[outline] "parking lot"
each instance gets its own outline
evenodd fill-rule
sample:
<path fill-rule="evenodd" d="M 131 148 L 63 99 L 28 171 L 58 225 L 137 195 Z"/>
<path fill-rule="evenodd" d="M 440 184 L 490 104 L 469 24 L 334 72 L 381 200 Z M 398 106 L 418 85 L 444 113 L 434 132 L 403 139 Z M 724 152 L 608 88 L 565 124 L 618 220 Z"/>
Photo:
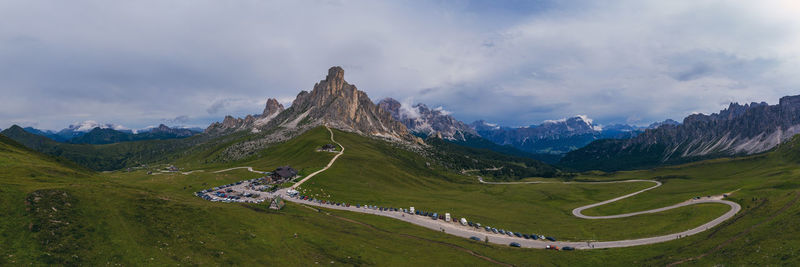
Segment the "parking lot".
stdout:
<path fill-rule="evenodd" d="M 230 203 L 234 202 L 247 203 L 260 203 L 266 201 L 269 197 L 268 191 L 272 186 L 265 183 L 263 178 L 255 178 L 253 179 L 245 180 L 208 189 L 197 192 L 194 195 L 213 202 L 223 202 Z"/>

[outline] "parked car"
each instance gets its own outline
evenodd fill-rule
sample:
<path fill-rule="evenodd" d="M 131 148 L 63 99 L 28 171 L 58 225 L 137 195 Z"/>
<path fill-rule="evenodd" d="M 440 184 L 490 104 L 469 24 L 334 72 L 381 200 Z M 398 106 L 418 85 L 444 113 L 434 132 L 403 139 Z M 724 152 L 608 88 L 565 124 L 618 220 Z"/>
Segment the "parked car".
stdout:
<path fill-rule="evenodd" d="M 556 246 L 552 245 L 548 245 L 547 244 L 546 249 L 551 250 L 558 250 L 560 249 Z"/>
<path fill-rule="evenodd" d="M 481 241 L 481 239 L 475 236 L 471 236 L 470 239 L 477 241 Z"/>
<path fill-rule="evenodd" d="M 514 233 L 514 235 L 518 237 L 522 237 L 523 236 L 519 233 Z"/>
<path fill-rule="evenodd" d="M 511 242 L 509 245 L 512 247 L 521 247 L 521 246 L 520 244 L 515 242 Z"/>
<path fill-rule="evenodd" d="M 551 237 L 547 236 L 549 237 L 546 237 L 544 238 L 550 241 L 554 242 L 557 240 L 555 238 Z"/>
<path fill-rule="evenodd" d="M 561 249 L 563 250 L 570 251 L 575 249 L 572 247 L 566 246 Z"/>

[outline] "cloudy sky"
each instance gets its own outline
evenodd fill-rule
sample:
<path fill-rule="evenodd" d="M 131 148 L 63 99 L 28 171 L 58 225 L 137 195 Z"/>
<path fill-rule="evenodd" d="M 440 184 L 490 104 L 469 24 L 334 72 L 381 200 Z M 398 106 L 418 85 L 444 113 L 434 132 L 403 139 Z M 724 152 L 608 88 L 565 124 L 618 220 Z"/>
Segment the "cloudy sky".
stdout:
<path fill-rule="evenodd" d="M 58 130 L 72 123 L 87 120 L 116 123 L 135 129 L 156 124 L 204 126 L 229 114 L 239 116 L 260 113 L 268 96 L 289 104 L 300 90 L 310 90 L 314 83 L 324 78 L 330 65 L 344 66 L 346 80 L 367 92 L 374 102 L 385 97 L 443 107 L 465 122 L 481 119 L 510 126 L 533 124 L 583 113 L 601 124 L 624 123 L 644 125 L 669 118 L 680 120 L 693 112 L 713 113 L 733 102 L 765 101 L 774 105 L 780 96 L 800 94 L 800 3 L 796 1 L 441 1 L 213 1 L 197 0 L 175 1 L 55 1 L 1 0 L 0 11 L 0 129 L 15 124 Z"/>

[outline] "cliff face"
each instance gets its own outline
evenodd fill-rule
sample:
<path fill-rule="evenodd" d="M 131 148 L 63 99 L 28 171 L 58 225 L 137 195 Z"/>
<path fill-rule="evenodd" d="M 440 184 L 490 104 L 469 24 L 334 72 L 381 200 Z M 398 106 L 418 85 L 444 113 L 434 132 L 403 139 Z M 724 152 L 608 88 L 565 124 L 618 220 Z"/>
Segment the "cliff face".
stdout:
<path fill-rule="evenodd" d="M 649 129 L 635 138 L 612 143 L 596 142 L 568 154 L 561 163 L 567 165 L 592 167 L 610 166 L 612 161 L 620 161 L 625 155 L 638 155 L 650 159 L 630 168 L 655 166 L 663 163 L 682 162 L 697 159 L 760 153 L 771 149 L 800 132 L 800 96 L 788 96 L 780 99 L 779 105 L 769 105 L 763 102 L 741 105 L 737 103 L 731 103 L 728 108 L 712 115 L 694 114 L 686 117 L 682 124 L 666 124 L 654 129 Z M 622 168 L 605 168 L 607 170 L 620 169 Z M 583 161 L 592 163 L 587 165 Z"/>

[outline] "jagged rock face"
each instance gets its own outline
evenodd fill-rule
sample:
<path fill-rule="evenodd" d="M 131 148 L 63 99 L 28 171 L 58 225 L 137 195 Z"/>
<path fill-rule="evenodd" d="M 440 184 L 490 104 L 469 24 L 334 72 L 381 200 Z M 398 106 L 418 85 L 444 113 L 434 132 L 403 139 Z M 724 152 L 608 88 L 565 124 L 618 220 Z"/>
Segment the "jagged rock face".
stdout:
<path fill-rule="evenodd" d="M 728 108 L 717 114 L 706 115 L 700 114 L 694 114 L 685 118 L 683 124 L 662 126 L 656 129 L 647 131 L 638 138 L 626 142 L 625 147 L 637 144 L 652 145 L 659 144 L 667 147 L 663 159 L 667 160 L 677 157 L 684 157 L 705 156 L 714 154 L 727 155 L 752 154 L 763 152 L 772 148 L 800 132 L 800 96 L 789 96 L 781 98 L 780 104 L 771 106 L 763 102 L 741 105 L 737 103 L 731 103 Z"/>
<path fill-rule="evenodd" d="M 431 109 L 424 104 L 420 103 L 410 107 L 414 112 L 405 112 L 402 108 L 402 104 L 396 100 L 391 98 L 387 98 L 382 100 L 378 103 L 378 107 L 390 113 L 392 118 L 404 124 L 412 132 L 428 136 L 435 136 L 444 139 L 466 141 L 468 135 L 477 135 L 474 129 L 437 109 Z"/>
<path fill-rule="evenodd" d="M 213 123 L 204 131 L 205 133 L 216 134 L 232 131 L 245 130 L 258 131 L 252 129 L 265 125 L 283 111 L 284 107 L 274 98 L 269 98 L 266 103 L 265 109 L 261 115 L 248 115 L 244 118 L 235 118 L 229 115 L 225 117 L 222 123 L 217 122 Z"/>
<path fill-rule="evenodd" d="M 291 129 L 302 127 L 310 127 L 325 124 L 338 129 L 368 135 L 384 137 L 389 139 L 414 140 L 404 125 L 392 119 L 389 113 L 377 107 L 369 98 L 366 93 L 357 89 L 354 85 L 347 83 L 344 79 L 344 70 L 339 66 L 330 68 L 325 79 L 316 84 L 311 92 L 303 91 L 299 93 L 290 108 L 280 114 L 263 128 L 280 127 Z"/>
<path fill-rule="evenodd" d="M 264 110 L 261 116 L 263 117 L 267 117 L 271 116 L 276 115 L 284 110 L 284 106 L 277 101 L 277 100 L 273 98 L 269 98 L 266 103 L 265 109 Z"/>
<path fill-rule="evenodd" d="M 788 96 L 780 99 L 780 104 L 771 106 L 763 102 L 742 105 L 732 102 L 727 109 L 711 115 L 695 114 L 686 117 L 682 124 L 664 124 L 655 129 L 649 129 L 635 138 L 616 143 L 611 147 L 600 149 L 592 147 L 594 143 L 586 147 L 585 151 L 575 151 L 574 155 L 567 155 L 566 160 L 578 161 L 587 157 L 600 158 L 612 161 L 623 155 L 650 153 L 657 153 L 658 162 L 678 162 L 694 158 L 705 158 L 760 153 L 769 150 L 800 132 L 800 96 Z M 586 151 L 591 151 L 592 155 L 587 155 Z M 648 161 L 648 165 L 658 164 Z M 606 146 L 610 144 L 596 144 Z"/>

